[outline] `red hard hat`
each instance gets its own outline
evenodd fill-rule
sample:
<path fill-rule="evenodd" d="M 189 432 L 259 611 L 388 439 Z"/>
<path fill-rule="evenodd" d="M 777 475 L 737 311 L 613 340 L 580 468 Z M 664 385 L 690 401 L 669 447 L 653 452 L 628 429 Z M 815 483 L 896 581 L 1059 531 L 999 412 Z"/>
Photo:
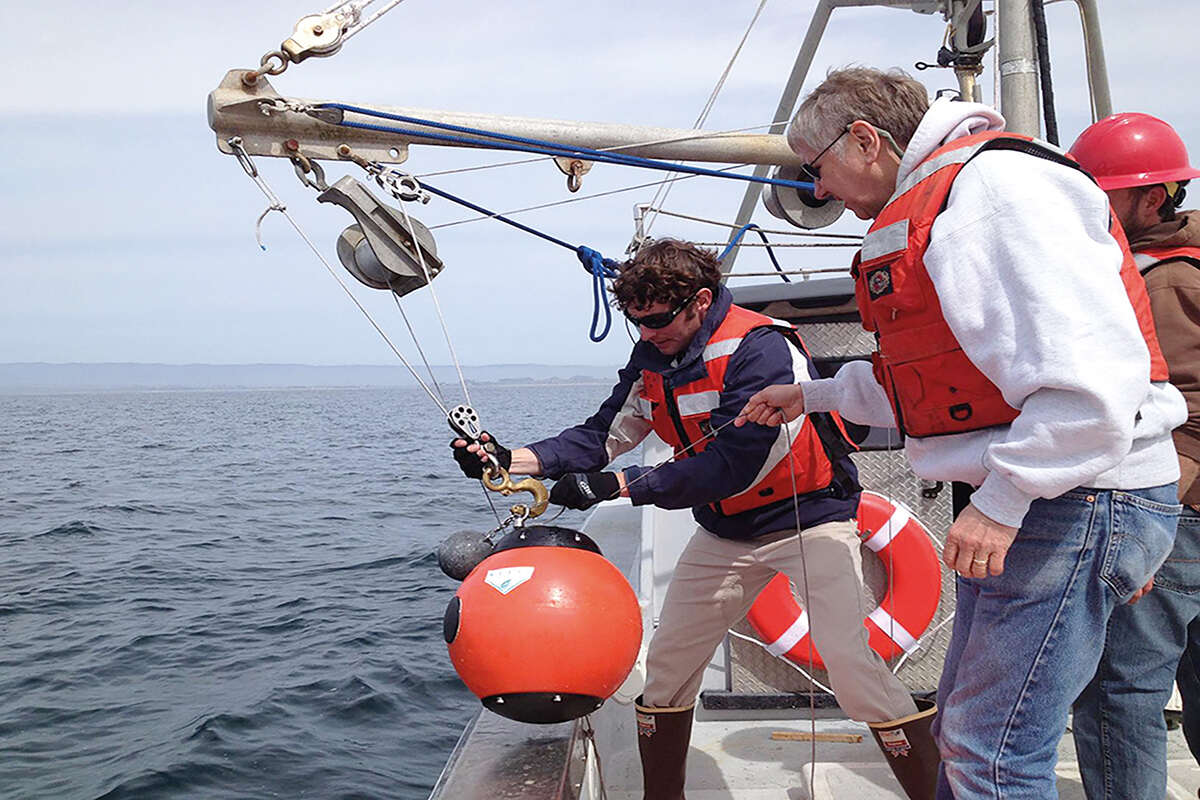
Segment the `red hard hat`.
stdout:
<path fill-rule="evenodd" d="M 1110 190 L 1188 180 L 1200 176 L 1200 171 L 1190 166 L 1185 145 L 1172 126 L 1160 119 L 1144 113 L 1119 113 L 1098 121 L 1084 130 L 1070 149 L 1070 154 L 1095 178 L 1102 189 Z"/>

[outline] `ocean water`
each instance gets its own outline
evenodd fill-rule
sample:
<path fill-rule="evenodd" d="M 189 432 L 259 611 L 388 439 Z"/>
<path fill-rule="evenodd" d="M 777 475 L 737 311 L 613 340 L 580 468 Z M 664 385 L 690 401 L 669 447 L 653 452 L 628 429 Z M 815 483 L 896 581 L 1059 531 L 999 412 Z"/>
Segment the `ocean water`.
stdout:
<path fill-rule="evenodd" d="M 425 798 L 465 724 L 480 706 L 453 673 L 441 635 L 441 616 L 457 585 L 437 568 L 436 544 L 455 530 L 494 528 L 495 517 L 479 485 L 462 477 L 448 452 L 449 429 L 420 389 L 366 388 L 0 395 L 0 798 L 106 798 Z M 581 420 L 607 395 L 608 386 L 490 386 L 473 387 L 471 399 L 501 443 L 521 444 Z M 578 528 L 584 514 L 568 511 L 558 522 Z"/>

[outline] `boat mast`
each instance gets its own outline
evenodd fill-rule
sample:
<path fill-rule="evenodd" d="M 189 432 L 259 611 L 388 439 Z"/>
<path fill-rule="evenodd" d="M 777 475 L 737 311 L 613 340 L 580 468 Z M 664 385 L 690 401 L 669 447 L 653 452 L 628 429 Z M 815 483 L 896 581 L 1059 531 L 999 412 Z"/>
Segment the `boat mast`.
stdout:
<path fill-rule="evenodd" d="M 1077 0 L 1083 26 L 1088 79 L 1092 102 L 1093 121 L 1097 121 L 1113 114 L 1105 55 L 1099 20 L 1099 12 L 1097 0 Z"/>
<path fill-rule="evenodd" d="M 998 0 L 996 7 L 999 56 L 1000 110 L 1007 123 L 1007 131 L 1035 137 L 1041 134 L 1041 120 L 1039 109 L 1038 71 L 1031 12 L 1031 0 Z"/>

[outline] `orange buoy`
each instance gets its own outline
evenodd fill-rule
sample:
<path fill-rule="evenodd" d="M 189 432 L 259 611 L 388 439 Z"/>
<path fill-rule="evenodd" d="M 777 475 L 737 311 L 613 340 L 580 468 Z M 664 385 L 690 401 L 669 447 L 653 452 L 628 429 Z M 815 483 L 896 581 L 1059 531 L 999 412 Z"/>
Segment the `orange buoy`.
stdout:
<path fill-rule="evenodd" d="M 913 650 L 935 615 L 941 596 L 941 565 L 929 532 L 905 506 L 870 491 L 862 491 L 858 513 L 858 528 L 864 544 L 880 557 L 888 577 L 888 591 L 878 607 L 864 619 L 871 647 L 886 660 Z M 767 651 L 806 668 L 827 669 L 811 642 L 808 617 L 793 595 L 788 577 L 778 573 L 759 595 L 746 617 L 750 625 L 765 640 Z"/>
<path fill-rule="evenodd" d="M 595 710 L 624 682 L 637 658 L 642 638 L 641 610 L 632 588 L 618 569 L 604 557 L 591 539 L 576 531 L 550 526 L 532 526 L 508 533 L 463 581 L 444 616 L 444 634 L 452 663 L 462 680 L 487 708 L 510 719 L 534 723 L 554 723 L 576 718 Z"/>

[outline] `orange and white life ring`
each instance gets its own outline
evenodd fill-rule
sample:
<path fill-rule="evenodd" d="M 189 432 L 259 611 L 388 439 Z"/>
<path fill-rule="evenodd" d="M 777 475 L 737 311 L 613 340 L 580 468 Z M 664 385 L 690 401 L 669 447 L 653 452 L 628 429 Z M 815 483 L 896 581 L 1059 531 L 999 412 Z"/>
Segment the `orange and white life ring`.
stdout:
<path fill-rule="evenodd" d="M 879 605 L 863 622 L 869 632 L 870 646 L 886 660 L 915 649 L 919 638 L 930 625 L 939 603 L 941 594 L 940 562 L 928 531 L 906 506 L 869 491 L 862 491 L 858 513 L 858 528 L 864 544 L 879 556 L 888 574 L 888 592 Z M 782 573 L 775 576 L 762 591 L 747 615 L 750 625 L 766 643 L 767 651 L 802 666 L 826 669 L 823 661 L 811 643 L 808 614 L 794 598 L 788 577 Z"/>

